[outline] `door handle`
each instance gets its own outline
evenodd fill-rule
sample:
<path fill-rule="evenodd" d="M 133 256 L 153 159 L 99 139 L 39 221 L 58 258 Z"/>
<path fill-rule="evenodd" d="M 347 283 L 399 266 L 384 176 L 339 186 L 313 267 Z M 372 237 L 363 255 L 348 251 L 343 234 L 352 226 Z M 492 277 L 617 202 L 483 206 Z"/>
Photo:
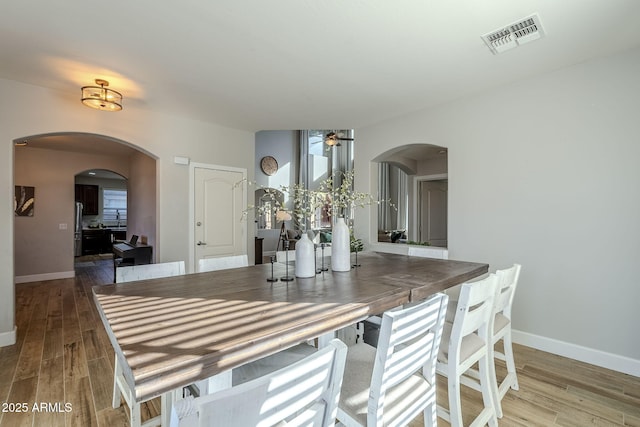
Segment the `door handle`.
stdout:
<path fill-rule="evenodd" d="M 202 245 L 206 245 L 206 243 L 204 242 L 198 241 L 197 245 L 200 245 L 198 246 Z"/>

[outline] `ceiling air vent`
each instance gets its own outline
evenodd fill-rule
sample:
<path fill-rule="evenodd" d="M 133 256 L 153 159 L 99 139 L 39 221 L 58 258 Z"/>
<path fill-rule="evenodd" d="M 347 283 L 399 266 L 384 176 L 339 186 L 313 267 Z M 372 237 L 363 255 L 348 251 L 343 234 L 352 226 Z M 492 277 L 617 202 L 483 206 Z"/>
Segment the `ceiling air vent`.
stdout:
<path fill-rule="evenodd" d="M 508 25 L 483 36 L 482 38 L 494 55 L 512 49 L 521 45 L 538 39 L 544 36 L 544 32 L 537 14 L 535 14 L 516 22 Z"/>

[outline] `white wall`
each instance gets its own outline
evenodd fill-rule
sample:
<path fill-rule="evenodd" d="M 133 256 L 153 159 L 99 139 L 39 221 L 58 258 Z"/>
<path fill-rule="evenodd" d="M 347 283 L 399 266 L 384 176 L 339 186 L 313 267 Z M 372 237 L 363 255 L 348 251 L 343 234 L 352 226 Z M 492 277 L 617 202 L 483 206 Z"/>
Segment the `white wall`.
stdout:
<path fill-rule="evenodd" d="M 144 111 L 136 108 L 135 100 L 127 104 L 126 93 L 124 110 L 117 113 L 102 112 L 84 107 L 77 98 L 78 87 L 70 87 L 66 93 L 55 92 L 38 87 L 0 79 L 0 187 L 0 219 L 0 233 L 3 237 L 0 247 L 0 345 L 10 344 L 15 334 L 14 327 L 13 206 L 13 139 L 31 135 L 56 132 L 86 132 L 104 135 L 123 140 L 140 147 L 158 158 L 157 167 L 158 184 L 157 217 L 158 242 L 155 256 L 158 261 L 186 260 L 188 252 L 189 221 L 188 214 L 188 166 L 174 164 L 174 156 L 185 156 L 196 162 L 247 168 L 249 180 L 254 180 L 254 134 L 185 118 Z M 253 249 L 253 235 L 249 235 L 248 249 Z"/>
<path fill-rule="evenodd" d="M 612 368 L 640 375 L 640 341 L 638 337 L 640 290 L 636 267 L 640 258 L 640 139 L 639 101 L 640 50 L 634 50 L 537 77 L 443 106 L 356 131 L 357 138 L 367 144 L 356 144 L 356 184 L 358 191 L 375 191 L 377 171 L 369 161 L 395 145 L 417 141 L 448 147 L 449 201 L 449 258 L 490 263 L 490 269 L 503 268 L 517 262 L 523 265 L 520 287 L 516 295 L 513 327 L 521 332 L 519 339 L 558 352 L 587 354 L 590 361 L 596 361 L 598 354 Z M 375 240 L 375 209 L 362 214 L 356 225 Z"/>

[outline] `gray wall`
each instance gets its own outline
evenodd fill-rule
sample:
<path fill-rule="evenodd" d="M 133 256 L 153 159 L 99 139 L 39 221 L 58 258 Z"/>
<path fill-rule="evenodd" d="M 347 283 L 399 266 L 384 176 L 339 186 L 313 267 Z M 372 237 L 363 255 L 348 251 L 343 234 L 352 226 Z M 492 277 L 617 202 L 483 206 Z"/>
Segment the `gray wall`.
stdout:
<path fill-rule="evenodd" d="M 87 169 L 94 168 L 109 169 L 124 175 L 128 174 L 128 162 L 119 157 L 99 156 L 44 149 L 32 148 L 27 146 L 15 148 L 15 185 L 35 186 L 34 217 L 15 217 L 7 223 L 15 225 L 15 275 L 29 281 L 28 276 L 53 274 L 50 278 L 61 277 L 73 277 L 74 245 L 73 237 L 74 225 L 75 175 Z M 60 224 L 66 224 L 67 229 L 60 229 Z"/>
<path fill-rule="evenodd" d="M 522 332 L 518 339 L 559 352 L 582 353 L 627 365 L 623 368 L 640 376 L 640 341 L 636 337 L 640 314 L 637 306 L 640 296 L 636 267 L 640 258 L 640 166 L 640 123 L 638 119 L 640 92 L 640 50 L 635 50 L 536 77 L 450 104 L 357 130 L 358 139 L 367 144 L 356 144 L 356 185 L 360 191 L 373 191 L 377 170 L 370 160 L 405 140 L 448 147 L 449 201 L 449 258 L 490 263 L 490 269 L 504 268 L 516 262 L 523 265 L 521 281 L 515 300 L 514 328 Z M 376 219 L 375 209 L 360 215 L 357 225 L 374 240 Z"/>

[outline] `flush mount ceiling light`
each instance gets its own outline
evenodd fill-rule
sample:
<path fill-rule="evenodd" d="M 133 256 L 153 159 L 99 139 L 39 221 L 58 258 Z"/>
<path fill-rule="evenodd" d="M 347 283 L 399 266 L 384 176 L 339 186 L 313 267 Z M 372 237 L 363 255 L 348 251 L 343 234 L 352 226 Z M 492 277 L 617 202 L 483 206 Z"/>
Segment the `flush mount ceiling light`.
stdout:
<path fill-rule="evenodd" d="M 82 97 L 81 99 L 83 104 L 89 107 L 105 111 L 118 111 L 122 110 L 122 95 L 118 92 L 107 88 L 110 82 L 100 79 L 96 79 L 95 82 L 97 86 L 88 86 L 82 87 Z"/>
<path fill-rule="evenodd" d="M 339 135 L 335 132 L 331 132 L 325 135 L 325 143 L 330 146 L 341 146 L 340 141 L 352 141 L 355 139 L 341 136 Z"/>

